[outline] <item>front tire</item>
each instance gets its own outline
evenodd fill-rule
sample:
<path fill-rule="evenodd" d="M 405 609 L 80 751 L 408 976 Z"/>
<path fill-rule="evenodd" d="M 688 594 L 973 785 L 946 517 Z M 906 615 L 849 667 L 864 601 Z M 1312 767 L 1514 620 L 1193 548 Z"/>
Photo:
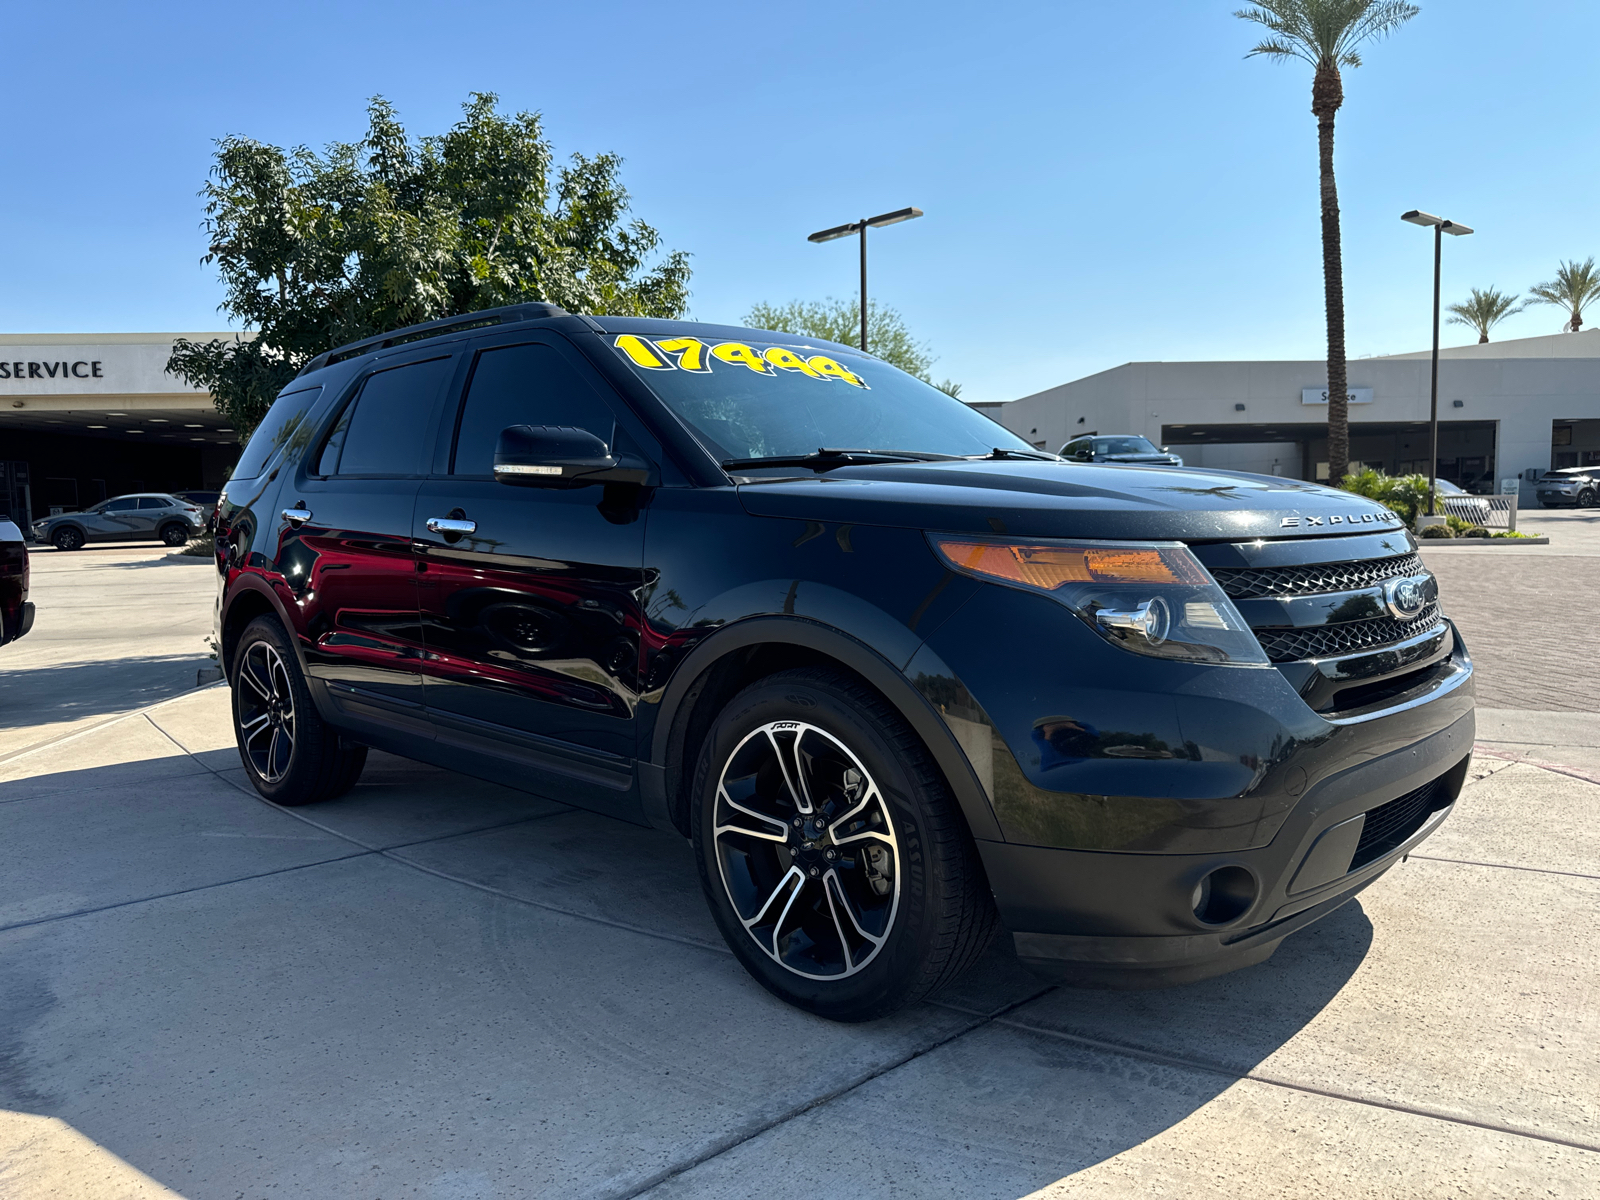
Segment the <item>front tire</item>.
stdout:
<path fill-rule="evenodd" d="M 716 719 L 702 747 L 691 792 L 693 833 L 704 893 L 725 940 L 752 976 L 780 999 L 832 1020 L 861 1021 L 882 1017 L 935 991 L 965 971 L 988 947 L 998 919 L 969 831 L 941 773 L 915 734 L 879 694 L 840 672 L 804 668 L 767 677 L 740 692 Z"/>
<path fill-rule="evenodd" d="M 74 551 L 82 548 L 85 543 L 85 538 L 81 531 L 73 527 L 65 527 L 55 532 L 52 536 L 51 540 L 56 549 L 62 551 Z"/>
<path fill-rule="evenodd" d="M 1576 501 L 1576 506 L 1582 508 L 1594 507 L 1596 503 L 1596 491 L 1586 489 L 1578 494 Z"/>
<path fill-rule="evenodd" d="M 366 761 L 367 746 L 343 744 L 337 731 L 323 721 L 316 710 L 287 633 L 275 617 L 261 617 L 249 623 L 235 651 L 232 685 L 232 712 L 240 758 L 257 793 L 276 805 L 299 806 L 333 798 L 348 791 L 357 781 Z"/>

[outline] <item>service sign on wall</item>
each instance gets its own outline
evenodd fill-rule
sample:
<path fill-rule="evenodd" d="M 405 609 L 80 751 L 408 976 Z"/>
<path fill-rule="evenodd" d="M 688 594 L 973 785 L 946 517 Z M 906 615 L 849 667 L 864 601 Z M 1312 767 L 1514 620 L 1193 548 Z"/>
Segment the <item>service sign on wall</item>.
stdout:
<path fill-rule="evenodd" d="M 199 391 L 164 370 L 172 345 L 170 340 L 70 344 L 58 341 L 35 344 L 14 340 L 0 343 L 0 397 L 154 394 L 167 395 Z"/>
<path fill-rule="evenodd" d="M 1329 393 L 1326 387 L 1320 388 L 1302 388 L 1302 405 L 1327 405 Z M 1349 404 L 1368 404 L 1373 402 L 1374 392 L 1373 388 L 1350 388 L 1347 393 Z"/>

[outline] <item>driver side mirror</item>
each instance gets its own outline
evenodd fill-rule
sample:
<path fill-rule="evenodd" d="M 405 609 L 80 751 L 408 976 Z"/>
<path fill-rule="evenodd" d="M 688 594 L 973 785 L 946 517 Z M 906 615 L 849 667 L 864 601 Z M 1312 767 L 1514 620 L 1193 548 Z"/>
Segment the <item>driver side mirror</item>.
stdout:
<path fill-rule="evenodd" d="M 650 484 L 652 473 L 650 465 L 637 455 L 614 453 L 603 439 L 579 427 L 515 425 L 504 429 L 497 440 L 493 461 L 493 474 L 497 482 L 520 486 L 570 488 L 596 484 Z"/>

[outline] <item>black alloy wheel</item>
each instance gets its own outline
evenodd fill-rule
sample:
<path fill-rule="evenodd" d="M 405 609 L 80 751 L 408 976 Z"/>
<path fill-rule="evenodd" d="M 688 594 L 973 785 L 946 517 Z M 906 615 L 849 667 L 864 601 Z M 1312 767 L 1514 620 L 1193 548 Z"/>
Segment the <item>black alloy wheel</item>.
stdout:
<path fill-rule="evenodd" d="M 82 548 L 85 543 L 85 539 L 83 533 L 75 527 L 67 526 L 56 531 L 51 538 L 52 543 L 60 551 L 74 551 Z"/>
<path fill-rule="evenodd" d="M 169 547 L 177 547 L 185 545 L 190 539 L 189 531 L 185 525 L 174 523 L 163 527 L 160 533 L 160 540 Z"/>
<path fill-rule="evenodd" d="M 743 690 L 719 715 L 703 745 L 692 794 L 694 835 L 703 888 L 723 936 L 748 971 L 775 996 L 828 1018 L 855 1022 L 884 1016 L 944 985 L 970 966 L 988 945 L 997 921 L 989 889 L 963 818 L 940 772 L 915 734 L 877 693 L 842 673 L 808 668 L 774 675 Z"/>
<path fill-rule="evenodd" d="M 1585 489 L 1578 494 L 1576 502 L 1577 506 L 1586 508 L 1595 506 L 1596 502 L 1596 491 L 1592 489 Z"/>
<path fill-rule="evenodd" d="M 260 617 L 247 626 L 233 655 L 232 710 L 240 757 L 253 785 L 264 798 L 278 805 L 297 806 L 334 798 L 353 787 L 366 763 L 367 746 L 348 743 L 318 715 L 287 634 L 275 617 Z"/>

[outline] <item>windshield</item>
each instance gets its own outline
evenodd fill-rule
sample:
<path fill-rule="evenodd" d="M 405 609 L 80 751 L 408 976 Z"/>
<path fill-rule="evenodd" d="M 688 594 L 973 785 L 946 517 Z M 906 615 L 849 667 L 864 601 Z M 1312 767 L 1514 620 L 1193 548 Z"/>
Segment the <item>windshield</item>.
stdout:
<path fill-rule="evenodd" d="M 634 333 L 607 337 L 616 352 L 679 417 L 689 424 L 719 461 L 811 455 L 822 448 L 905 452 L 955 456 L 982 456 L 998 448 L 1037 456 L 1039 452 L 1003 427 L 953 397 L 880 360 L 786 335 L 767 335 L 781 340 L 702 339 L 689 334 L 649 339 Z"/>
<path fill-rule="evenodd" d="M 1462 495 L 1467 494 L 1462 488 L 1450 481 L 1441 478 L 1436 480 L 1436 488 L 1441 494 Z"/>
<path fill-rule="evenodd" d="M 1095 446 L 1097 454 L 1152 454 L 1159 453 L 1156 447 L 1145 438 L 1136 436 L 1125 436 L 1096 439 Z"/>

